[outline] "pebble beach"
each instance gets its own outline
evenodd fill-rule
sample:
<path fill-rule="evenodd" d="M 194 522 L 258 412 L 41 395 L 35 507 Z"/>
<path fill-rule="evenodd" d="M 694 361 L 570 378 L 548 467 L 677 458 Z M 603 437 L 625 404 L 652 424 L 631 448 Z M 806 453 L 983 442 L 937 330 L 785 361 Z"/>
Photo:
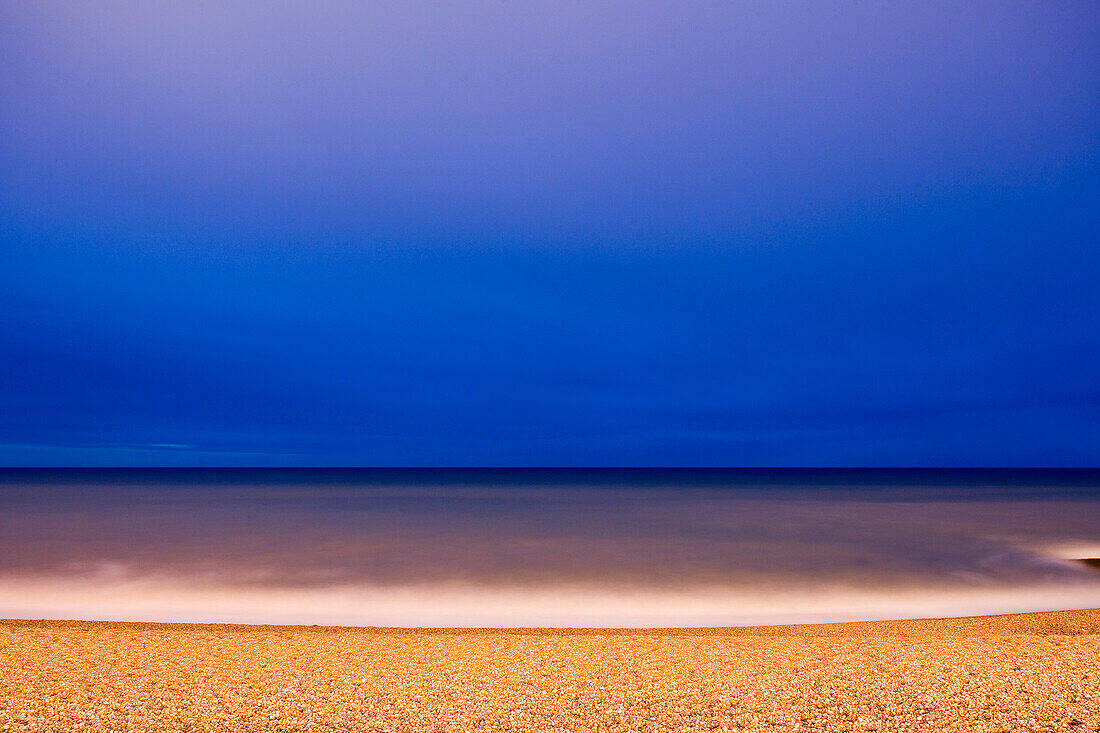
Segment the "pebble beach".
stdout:
<path fill-rule="evenodd" d="M 968 618 L 713 629 L 419 629 L 7 620 L 0 622 L 0 730 L 11 731 L 759 731 L 1100 731 L 1100 609 Z"/>

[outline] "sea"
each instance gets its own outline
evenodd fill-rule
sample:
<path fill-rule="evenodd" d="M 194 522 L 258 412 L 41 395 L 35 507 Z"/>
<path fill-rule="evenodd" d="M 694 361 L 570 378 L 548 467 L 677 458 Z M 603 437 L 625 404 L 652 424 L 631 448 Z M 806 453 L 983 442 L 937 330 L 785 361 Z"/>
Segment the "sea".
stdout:
<path fill-rule="evenodd" d="M 961 616 L 1100 607 L 1100 564 L 1085 561 L 1100 556 L 1100 471 L 1068 469 L 8 469 L 0 470 L 0 618 L 427 627 L 704 627 Z"/>

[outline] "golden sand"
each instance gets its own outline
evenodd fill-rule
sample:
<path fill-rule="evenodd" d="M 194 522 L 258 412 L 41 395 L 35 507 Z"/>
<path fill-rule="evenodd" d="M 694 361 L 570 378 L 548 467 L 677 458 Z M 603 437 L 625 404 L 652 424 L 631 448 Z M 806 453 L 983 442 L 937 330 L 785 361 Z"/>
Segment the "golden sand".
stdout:
<path fill-rule="evenodd" d="M 18 621 L 0 621 L 0 731 L 466 731 L 489 730 L 588 731 L 1100 731 L 1100 610 L 957 619 L 694 630 L 417 630 L 317 627 Z"/>

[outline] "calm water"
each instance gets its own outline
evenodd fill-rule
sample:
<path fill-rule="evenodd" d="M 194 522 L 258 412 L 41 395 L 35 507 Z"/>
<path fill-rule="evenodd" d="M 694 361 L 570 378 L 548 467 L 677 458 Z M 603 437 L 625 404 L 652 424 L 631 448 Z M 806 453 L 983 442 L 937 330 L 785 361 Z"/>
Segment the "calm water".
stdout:
<path fill-rule="evenodd" d="M 210 471 L 181 469 L 122 471 L 0 471 L 0 617 L 263 622 L 419 626 L 645 626 L 712 625 L 957 615 L 1100 606 L 1100 572 L 1070 558 L 1100 557 L 1100 471 L 757 471 L 425 470 L 421 471 L 269 470 Z"/>

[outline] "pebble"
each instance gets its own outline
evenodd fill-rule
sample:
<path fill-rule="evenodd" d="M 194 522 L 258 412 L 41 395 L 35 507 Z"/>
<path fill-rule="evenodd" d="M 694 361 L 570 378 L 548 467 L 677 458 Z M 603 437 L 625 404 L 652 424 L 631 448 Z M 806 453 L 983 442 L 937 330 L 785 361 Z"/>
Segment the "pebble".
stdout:
<path fill-rule="evenodd" d="M 0 731 L 233 731 L 294 732 L 605 731 L 609 732 L 734 731 L 1100 731 L 1100 610 L 971 618 L 750 628 L 638 630 L 471 629 L 448 630 L 0 620 Z"/>

